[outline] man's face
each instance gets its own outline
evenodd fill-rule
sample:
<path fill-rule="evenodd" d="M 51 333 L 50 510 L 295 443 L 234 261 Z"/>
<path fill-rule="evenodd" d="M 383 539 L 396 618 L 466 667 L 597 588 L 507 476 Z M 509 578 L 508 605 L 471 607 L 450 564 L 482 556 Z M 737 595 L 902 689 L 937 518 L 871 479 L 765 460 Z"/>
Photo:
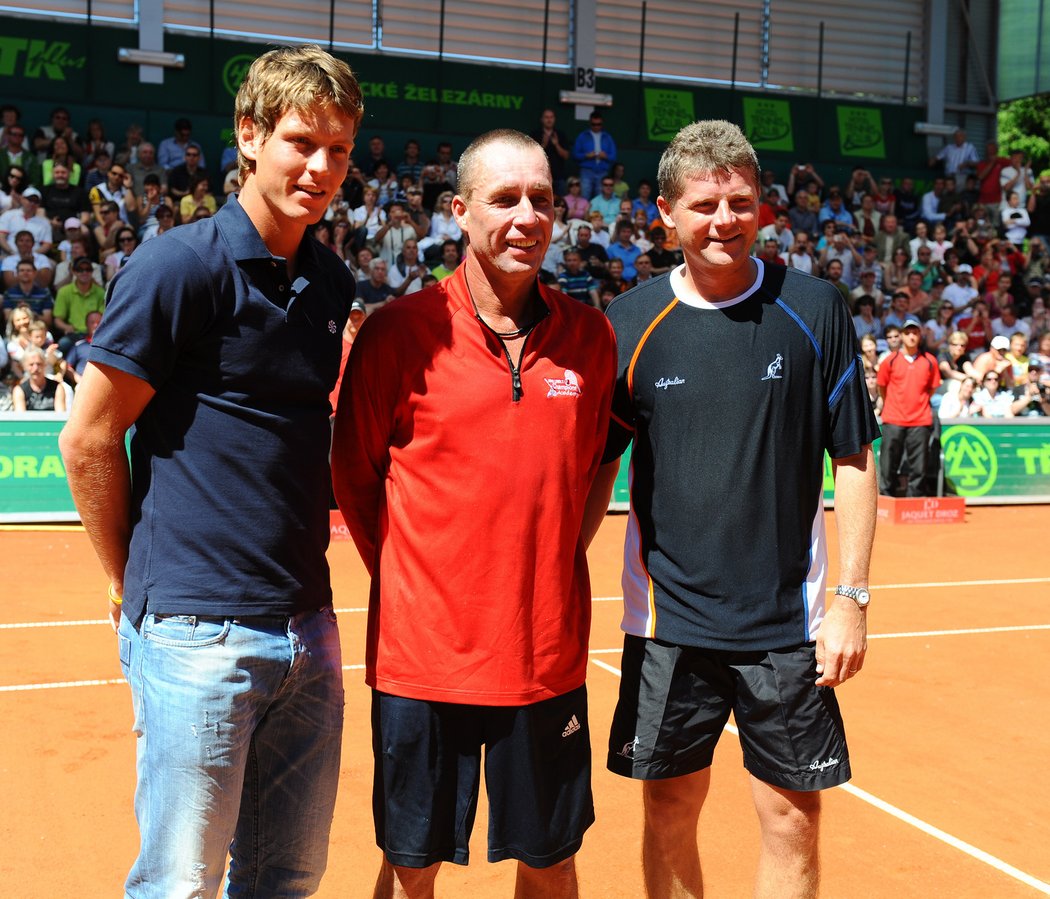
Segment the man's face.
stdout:
<path fill-rule="evenodd" d="M 796 192 L 795 198 L 796 206 L 803 209 L 808 209 L 809 204 L 808 193 L 804 190 Z"/>
<path fill-rule="evenodd" d="M 600 132 L 603 127 L 603 119 L 599 116 L 591 116 L 589 121 L 591 132 Z"/>
<path fill-rule="evenodd" d="M 5 131 L 5 137 L 9 151 L 16 154 L 22 151 L 22 145 L 25 135 L 24 129 L 20 126 L 9 126 Z"/>
<path fill-rule="evenodd" d="M 23 196 L 24 208 L 24 217 L 28 220 L 36 216 L 40 203 L 40 198 L 33 196 Z"/>
<path fill-rule="evenodd" d="M 836 212 L 842 207 L 842 196 L 835 194 L 830 194 L 828 200 L 829 207 Z"/>
<path fill-rule="evenodd" d="M 903 313 L 906 309 L 909 301 L 907 296 L 901 295 L 895 295 L 891 302 L 891 306 L 895 313 L 899 315 Z"/>
<path fill-rule="evenodd" d="M 682 250 L 691 269 L 704 273 L 731 272 L 748 265 L 748 257 L 758 231 L 758 190 L 751 174 L 736 168 L 727 178 L 723 175 L 696 175 L 685 180 L 681 194 L 672 206 L 661 195 L 657 202 L 664 225 L 677 229 Z"/>
<path fill-rule="evenodd" d="M 614 181 L 610 178 L 604 178 L 601 183 L 601 191 L 602 195 L 606 200 L 612 197 L 614 185 Z"/>
<path fill-rule="evenodd" d="M 405 219 L 405 210 L 401 205 L 395 204 L 390 206 L 388 216 L 392 223 L 396 227 L 400 227 L 403 223 Z"/>
<path fill-rule="evenodd" d="M 112 166 L 107 174 L 108 183 L 111 190 L 115 190 L 123 184 L 125 172 L 123 165 Z"/>
<path fill-rule="evenodd" d="M 556 121 L 555 115 L 552 110 L 544 110 L 541 116 L 541 125 L 544 129 L 549 130 L 553 129 Z"/>
<path fill-rule="evenodd" d="M 622 260 L 618 259 L 611 259 L 608 264 L 608 269 L 610 277 L 614 280 L 622 280 L 624 267 Z"/>
<path fill-rule="evenodd" d="M 937 195 L 943 192 L 945 186 L 945 182 L 943 178 L 935 178 L 933 182 L 933 193 Z"/>
<path fill-rule="evenodd" d="M 578 253 L 573 252 L 564 254 L 564 264 L 567 271 L 572 275 L 578 275 L 582 268 L 582 259 Z"/>
<path fill-rule="evenodd" d="M 956 146 L 960 146 L 964 143 L 966 139 L 966 135 L 964 131 L 958 129 L 953 136 L 954 142 Z"/>
<path fill-rule="evenodd" d="M 38 381 L 41 375 L 45 374 L 45 362 L 35 353 L 26 358 L 24 362 L 24 367 L 28 374 L 34 381 Z"/>
<path fill-rule="evenodd" d="M 25 289 L 31 286 L 34 280 L 36 272 L 34 266 L 23 264 L 18 264 L 16 271 L 16 279 L 21 287 Z"/>
<path fill-rule="evenodd" d="M 651 193 L 651 186 L 647 183 L 644 182 L 639 184 L 637 188 L 638 199 L 644 202 L 649 200 Z"/>
<path fill-rule="evenodd" d="M 839 281 L 842 276 L 842 265 L 838 260 L 834 260 L 828 264 L 826 272 L 827 278 L 830 281 L 834 283 Z"/>
<path fill-rule="evenodd" d="M 554 217 L 553 194 L 548 165 L 541 147 L 521 147 L 495 142 L 484 148 L 480 157 L 476 185 L 468 202 L 458 195 L 453 200 L 452 209 L 457 223 L 469 237 L 472 254 L 491 281 L 496 278 L 533 278 L 538 270 L 550 241 Z"/>
<path fill-rule="evenodd" d="M 625 247 L 629 246 L 631 242 L 632 230 L 631 226 L 620 226 L 617 231 L 617 239 L 620 244 Z"/>
<path fill-rule="evenodd" d="M 76 268 L 74 274 L 76 282 L 83 288 L 87 286 L 92 279 L 92 267 L 90 263 L 81 263 Z"/>
<path fill-rule="evenodd" d="M 581 226 L 577 232 L 577 242 L 580 247 L 588 247 L 592 236 L 592 232 L 589 226 Z"/>
<path fill-rule="evenodd" d="M 55 164 L 52 169 L 54 182 L 57 187 L 62 188 L 66 187 L 69 182 L 69 177 L 70 173 L 68 167 L 60 164 Z"/>
<path fill-rule="evenodd" d="M 34 239 L 32 235 L 20 232 L 15 239 L 16 248 L 19 256 L 23 258 L 29 257 L 32 253 L 34 244 Z"/>
<path fill-rule="evenodd" d="M 242 188 L 242 196 L 250 203 L 257 197 L 267 209 L 267 213 L 278 225 L 297 224 L 306 225 L 319 221 L 336 190 L 344 181 L 353 147 L 356 128 L 353 119 L 334 106 L 317 106 L 301 110 L 289 109 L 278 120 L 271 134 L 264 140 L 247 117 L 242 120 L 238 134 L 238 142 L 242 155 L 255 162 L 254 172 Z"/>
<path fill-rule="evenodd" d="M 775 229 L 779 234 L 789 227 L 789 218 L 785 215 L 778 215 L 775 220 Z"/>
<path fill-rule="evenodd" d="M 370 269 L 370 274 L 372 282 L 375 286 L 379 286 L 386 282 L 388 271 L 387 265 L 385 261 L 381 259 L 375 259 L 371 262 Z"/>
<path fill-rule="evenodd" d="M 57 110 L 52 114 L 51 123 L 56 134 L 64 132 L 69 127 L 70 119 L 68 112 L 61 110 Z"/>
<path fill-rule="evenodd" d="M 138 154 L 138 161 L 144 166 L 153 166 L 156 156 L 155 149 L 152 144 L 144 144 L 139 147 Z"/>
<path fill-rule="evenodd" d="M 897 218 L 892 215 L 885 215 L 881 221 L 881 224 L 884 231 L 891 234 L 895 233 L 897 229 Z"/>
<path fill-rule="evenodd" d="M 908 287 L 913 293 L 921 290 L 923 276 L 917 272 L 913 272 L 908 275 Z"/>
<path fill-rule="evenodd" d="M 917 351 L 921 336 L 921 332 L 919 328 L 912 326 L 903 329 L 901 336 L 902 344 L 908 354 L 912 355 Z"/>
<path fill-rule="evenodd" d="M 903 177 L 901 183 L 902 192 L 909 193 L 913 190 L 914 186 L 914 180 L 909 177 Z"/>
<path fill-rule="evenodd" d="M 385 147 L 383 140 L 379 137 L 372 137 L 369 142 L 369 149 L 372 156 L 376 158 L 382 157 Z"/>
<path fill-rule="evenodd" d="M 890 350 L 896 350 L 900 348 L 902 339 L 900 330 L 888 330 L 885 335 L 887 345 Z"/>
<path fill-rule="evenodd" d="M 408 141 L 405 146 L 405 158 L 410 162 L 414 162 L 418 159 L 420 152 L 420 146 L 414 141 Z"/>
<path fill-rule="evenodd" d="M 457 265 L 459 260 L 459 255 L 458 248 L 453 244 L 448 244 L 443 247 L 442 254 L 443 263 L 446 268 L 451 269 Z"/>
<path fill-rule="evenodd" d="M 402 255 L 407 267 L 415 266 L 418 262 L 418 244 L 413 240 L 409 239 L 404 242 L 402 249 Z"/>
<path fill-rule="evenodd" d="M 1027 345 L 1027 341 L 1023 335 L 1013 335 L 1010 339 L 1010 352 L 1015 358 L 1024 355 Z"/>
<path fill-rule="evenodd" d="M 644 254 L 635 261 L 635 268 L 640 279 L 646 279 L 651 276 L 652 268 L 652 263 L 650 257 Z"/>
<path fill-rule="evenodd" d="M 200 150 L 194 146 L 188 146 L 184 152 L 184 159 L 187 169 L 191 170 L 191 171 L 198 167 L 200 162 Z"/>

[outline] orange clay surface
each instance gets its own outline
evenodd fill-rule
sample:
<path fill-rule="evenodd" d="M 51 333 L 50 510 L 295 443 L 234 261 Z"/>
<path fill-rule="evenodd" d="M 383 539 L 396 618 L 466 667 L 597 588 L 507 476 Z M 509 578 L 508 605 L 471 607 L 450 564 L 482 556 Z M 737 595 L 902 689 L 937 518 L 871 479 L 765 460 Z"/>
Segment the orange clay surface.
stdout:
<path fill-rule="evenodd" d="M 861 675 L 839 690 L 851 745 L 854 781 L 824 794 L 822 897 L 869 899 L 1011 899 L 1050 894 L 1050 734 L 1047 669 L 1050 642 L 1050 507 L 976 507 L 967 511 L 965 525 L 880 526 L 873 560 L 869 655 Z M 104 621 L 106 584 L 83 531 L 0 531 L 7 572 L 0 610 L 0 774 L 4 792 L 0 829 L 0 896 L 26 899 L 117 897 L 138 843 L 133 810 L 134 750 L 130 696 L 120 677 L 114 637 Z M 595 601 L 589 688 L 595 761 L 594 786 L 597 818 L 577 859 L 583 897 L 642 897 L 640 786 L 604 770 L 605 743 L 618 687 L 619 657 L 619 568 L 625 516 L 608 516 L 590 554 Z M 336 543 L 330 552 L 343 641 L 347 699 L 342 776 L 322 897 L 369 897 L 379 861 L 370 821 L 371 759 L 368 717 L 369 693 L 362 680 L 367 577 L 351 543 Z M 712 787 L 699 833 L 708 899 L 736 899 L 750 895 L 759 838 L 736 739 L 726 732 L 716 753 Z M 486 863 L 484 801 L 475 827 L 470 867 L 445 866 L 438 880 L 438 897 L 510 897 L 514 865 Z"/>

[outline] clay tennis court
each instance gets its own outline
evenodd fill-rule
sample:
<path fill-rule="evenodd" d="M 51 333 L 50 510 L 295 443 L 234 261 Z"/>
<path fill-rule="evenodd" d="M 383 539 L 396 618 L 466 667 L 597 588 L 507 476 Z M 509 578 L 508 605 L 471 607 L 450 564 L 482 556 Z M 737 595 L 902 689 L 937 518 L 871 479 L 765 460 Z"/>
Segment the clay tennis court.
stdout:
<path fill-rule="evenodd" d="M 1005 899 L 1050 895 L 1050 726 L 1046 659 L 1050 659 L 1050 506 L 971 507 L 963 525 L 881 526 L 876 539 L 868 661 L 861 676 L 839 689 L 853 754 L 853 782 L 825 794 L 822 896 L 831 899 L 930 899 L 934 897 Z M 121 680 L 112 631 L 104 621 L 106 583 L 82 530 L 26 531 L 2 531 L 3 601 L 0 611 L 0 760 L 4 813 L 0 819 L 0 894 L 21 899 L 116 897 L 137 848 L 137 829 L 133 815 L 134 751 L 129 693 Z M 626 517 L 608 516 L 590 554 L 595 602 L 589 683 L 595 763 L 594 783 L 597 818 L 578 858 L 583 897 L 641 897 L 639 786 L 604 771 L 604 745 L 619 683 L 619 553 Z M 368 718 L 369 694 L 362 675 L 366 578 L 351 543 L 336 543 L 330 551 L 346 666 L 347 697 L 343 768 L 323 897 L 369 897 L 378 865 L 370 814 L 371 759 Z M 712 790 L 701 821 L 701 842 L 708 899 L 734 899 L 750 895 L 758 836 L 736 737 L 726 733 L 716 755 Z M 512 895 L 514 865 L 485 863 L 485 818 L 481 804 L 469 869 L 446 865 L 436 890 L 440 897 L 501 897 Z"/>

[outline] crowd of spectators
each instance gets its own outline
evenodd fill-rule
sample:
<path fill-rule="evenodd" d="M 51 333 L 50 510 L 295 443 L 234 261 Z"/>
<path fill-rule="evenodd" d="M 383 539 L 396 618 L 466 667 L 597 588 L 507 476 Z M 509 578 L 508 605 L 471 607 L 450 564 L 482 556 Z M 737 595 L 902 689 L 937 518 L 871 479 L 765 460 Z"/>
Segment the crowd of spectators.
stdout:
<path fill-rule="evenodd" d="M 785 173 L 762 172 L 759 237 L 753 252 L 767 264 L 786 265 L 833 283 L 851 307 L 872 386 L 881 360 L 900 345 L 900 329 L 909 317 L 923 322 L 923 349 L 937 357 L 943 381 L 934 402 L 944 413 L 964 408 L 967 415 L 1047 414 L 1050 389 L 1050 330 L 1050 170 L 1035 178 L 1019 151 L 1002 158 L 993 142 L 981 158 L 961 130 L 929 163 L 937 168 L 926 192 L 910 177 L 895 179 L 857 166 L 844 184 L 827 183 L 813 164 L 800 162 Z M 174 227 L 212 215 L 238 187 L 236 150 L 228 146 L 212 175 L 188 118 L 175 120 L 172 133 L 153 145 L 136 124 L 128 127 L 119 146 L 109 139 L 102 120 L 89 120 L 83 136 L 73 129 L 68 110 L 55 107 L 47 124 L 27 129 L 16 106 L 0 107 L 0 243 L 5 339 L 0 344 L 0 372 L 9 388 L 29 380 L 25 354 L 35 347 L 45 355 L 44 374 L 72 388 L 104 308 L 106 286 L 139 245 Z M 412 138 L 395 154 L 378 134 L 360 145 L 346 180 L 313 234 L 341 258 L 358 279 L 358 296 L 369 309 L 449 276 L 459 265 L 466 247 L 451 208 L 458 180 L 452 142 L 440 140 L 429 154 Z M 553 236 L 540 276 L 582 302 L 601 308 L 635 284 L 668 272 L 681 261 L 675 233 L 664 228 L 655 202 L 656 186 L 648 177 L 630 179 L 598 109 L 573 138 L 559 128 L 554 110 L 546 109 L 533 133 L 550 161 L 556 191 Z M 1000 384 L 1017 402 L 1005 404 L 985 378 L 992 358 Z M 969 378 L 976 386 L 963 408 L 953 399 Z M 0 389 L 0 409 L 13 407 L 15 392 Z M 34 401 L 51 409 L 47 396 Z"/>
<path fill-rule="evenodd" d="M 788 265 L 831 282 L 851 306 L 872 398 L 879 413 L 883 400 L 875 388 L 880 363 L 901 347 L 901 331 L 909 320 L 921 323 L 921 349 L 936 358 L 942 381 L 931 401 L 941 417 L 1050 415 L 1050 327 L 1046 313 L 1050 292 L 1050 169 L 1034 176 L 1020 150 L 1001 157 L 996 143 L 988 142 L 983 159 L 960 129 L 946 146 L 928 161 L 934 169 L 928 190 L 920 191 L 912 177 L 894 179 L 857 166 L 844 185 L 826 184 L 812 164 L 793 165 L 785 186 L 778 185 L 774 171 L 764 172 L 760 213 L 763 223 L 754 253 L 767 263 Z M 965 383 L 964 403 L 957 396 Z"/>
<path fill-rule="evenodd" d="M 136 124 L 128 127 L 119 146 L 109 139 L 101 119 L 91 119 L 83 133 L 75 131 L 67 108 L 53 108 L 47 123 L 34 128 L 24 123 L 17 105 L 0 106 L 0 273 L 3 277 L 2 336 L 0 343 L 0 411 L 66 411 L 85 365 L 91 338 L 105 311 L 105 288 L 140 244 L 174 227 L 213 214 L 225 197 L 238 189 L 236 152 L 230 147 L 222 156 L 217 176 L 210 175 L 188 119 L 177 119 L 172 133 L 154 147 Z M 210 189 L 221 182 L 219 198 Z"/>

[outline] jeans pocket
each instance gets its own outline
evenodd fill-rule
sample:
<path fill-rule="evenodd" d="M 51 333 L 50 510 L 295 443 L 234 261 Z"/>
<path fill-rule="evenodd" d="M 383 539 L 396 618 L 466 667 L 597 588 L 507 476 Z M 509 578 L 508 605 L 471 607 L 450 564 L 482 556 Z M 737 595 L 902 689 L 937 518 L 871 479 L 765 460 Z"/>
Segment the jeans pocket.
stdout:
<path fill-rule="evenodd" d="M 143 639 L 159 645 L 190 648 L 215 645 L 224 642 L 230 633 L 231 619 L 204 617 L 185 615 L 160 615 L 148 614 L 143 621 L 142 630 Z"/>

